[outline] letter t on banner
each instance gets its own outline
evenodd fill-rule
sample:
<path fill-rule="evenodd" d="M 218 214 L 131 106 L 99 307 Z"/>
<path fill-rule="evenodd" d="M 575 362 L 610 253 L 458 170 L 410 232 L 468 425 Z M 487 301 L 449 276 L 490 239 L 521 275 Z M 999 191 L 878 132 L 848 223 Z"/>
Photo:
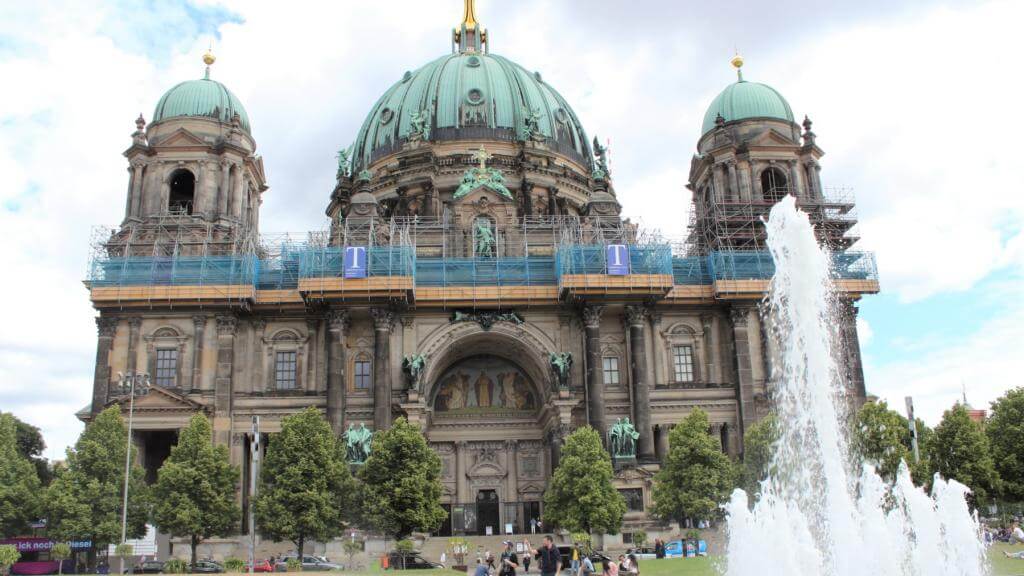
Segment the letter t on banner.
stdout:
<path fill-rule="evenodd" d="M 360 246 L 345 247 L 344 260 L 343 264 L 344 266 L 344 278 L 367 278 L 367 251 L 366 247 Z"/>
<path fill-rule="evenodd" d="M 607 275 L 628 275 L 630 271 L 628 246 L 621 244 L 606 245 Z"/>

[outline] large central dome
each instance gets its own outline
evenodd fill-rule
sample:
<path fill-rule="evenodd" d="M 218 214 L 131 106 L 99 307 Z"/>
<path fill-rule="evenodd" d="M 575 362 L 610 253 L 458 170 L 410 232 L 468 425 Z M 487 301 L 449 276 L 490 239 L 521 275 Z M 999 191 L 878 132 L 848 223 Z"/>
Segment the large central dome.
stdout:
<path fill-rule="evenodd" d="M 544 81 L 539 73 L 532 73 L 504 57 L 470 49 L 436 59 L 413 72 L 408 72 L 379 99 L 362 125 L 352 150 L 353 171 L 365 169 L 374 161 L 393 152 L 424 123 L 429 128 L 429 141 L 474 140 L 494 140 L 523 141 L 543 138 L 556 150 L 587 166 L 591 166 L 591 152 L 585 132 L 574 112 L 558 92 Z"/>

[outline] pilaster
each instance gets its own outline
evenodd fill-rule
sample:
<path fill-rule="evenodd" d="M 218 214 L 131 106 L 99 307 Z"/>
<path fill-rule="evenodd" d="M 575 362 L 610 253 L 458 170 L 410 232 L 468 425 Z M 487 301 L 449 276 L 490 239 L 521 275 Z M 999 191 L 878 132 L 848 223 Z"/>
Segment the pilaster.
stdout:
<path fill-rule="evenodd" d="M 752 307 L 732 307 L 730 311 L 730 319 L 733 328 L 738 381 L 737 392 L 737 398 L 739 406 L 741 426 L 741 434 L 756 421 L 756 415 L 754 395 L 754 387 L 748 329 L 749 316 L 752 311 Z"/>
<path fill-rule="evenodd" d="M 215 381 L 215 411 L 218 416 L 230 414 L 232 396 L 234 364 L 234 342 L 237 329 L 238 320 L 236 316 L 229 314 L 216 316 L 217 340 L 217 367 Z"/>
<path fill-rule="evenodd" d="M 204 315 L 195 315 L 192 317 L 194 329 L 194 352 L 192 356 L 191 377 L 187 391 L 194 393 L 199 391 L 202 385 L 203 352 L 205 347 L 205 329 L 208 318 Z"/>
<path fill-rule="evenodd" d="M 98 333 L 91 411 L 93 415 L 98 414 L 106 404 L 109 398 L 110 372 L 109 358 L 117 328 L 118 318 L 101 316 L 95 319 Z"/>
<path fill-rule="evenodd" d="M 638 441 L 638 459 L 650 461 L 654 459 L 654 445 L 652 436 L 653 432 L 650 415 L 650 377 L 647 364 L 646 337 L 645 330 L 649 310 L 641 306 L 626 306 L 625 311 L 630 333 L 630 359 L 632 364 L 633 396 L 634 419 L 636 423 L 636 428 L 640 434 Z"/>
<path fill-rule="evenodd" d="M 330 310 L 327 317 L 328 328 L 327 347 L 327 413 L 328 421 L 335 433 L 341 434 L 344 428 L 345 389 L 344 374 L 344 343 L 350 322 L 350 316 L 348 310 Z"/>
<path fill-rule="evenodd" d="M 374 355 L 373 372 L 374 424 L 375 430 L 383 430 L 391 426 L 391 415 L 390 340 L 396 314 L 391 310 L 384 308 L 372 308 L 371 313 L 374 323 Z"/>
<path fill-rule="evenodd" d="M 606 430 L 603 372 L 601 351 L 600 321 L 604 306 L 586 306 L 582 311 L 582 316 L 585 332 L 586 364 L 586 382 L 588 390 L 589 408 L 589 423 L 597 431 L 605 442 Z"/>

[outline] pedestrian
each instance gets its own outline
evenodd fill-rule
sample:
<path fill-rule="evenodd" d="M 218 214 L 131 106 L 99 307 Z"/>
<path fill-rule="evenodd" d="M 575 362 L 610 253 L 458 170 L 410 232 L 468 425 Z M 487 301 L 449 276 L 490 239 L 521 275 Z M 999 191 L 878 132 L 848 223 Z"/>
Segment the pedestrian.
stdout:
<path fill-rule="evenodd" d="M 1024 543 L 1024 531 L 1021 527 L 1019 521 L 1014 521 L 1011 526 L 1010 537 L 1010 543 Z"/>
<path fill-rule="evenodd" d="M 440 558 L 440 563 L 443 568 L 446 567 L 446 560 L 447 558 L 446 551 L 442 551 Z"/>
<path fill-rule="evenodd" d="M 594 576 L 595 568 L 592 561 L 588 555 L 583 554 L 580 561 L 578 573 L 577 572 L 576 576 Z"/>
<path fill-rule="evenodd" d="M 664 542 L 660 538 L 656 538 L 655 543 L 655 556 L 657 559 L 661 559 L 665 557 L 665 546 Z"/>
<path fill-rule="evenodd" d="M 503 542 L 505 547 L 500 558 L 500 565 L 499 576 L 515 576 L 518 566 L 518 558 L 515 552 L 513 542 L 508 540 Z"/>
<path fill-rule="evenodd" d="M 617 562 L 611 561 L 611 559 L 606 556 L 603 560 L 603 570 L 604 576 L 618 576 L 619 566 Z"/>
<path fill-rule="evenodd" d="M 529 573 L 529 571 L 531 560 L 531 556 L 528 548 L 525 552 L 523 559 L 524 573 Z"/>
<path fill-rule="evenodd" d="M 579 543 L 575 543 L 571 551 L 571 572 L 574 576 L 578 574 L 580 566 L 580 547 Z"/>
<path fill-rule="evenodd" d="M 538 522 L 537 518 L 533 517 L 535 518 L 531 518 L 530 524 L 531 526 L 531 534 L 536 534 L 537 526 Z"/>
<path fill-rule="evenodd" d="M 489 576 L 489 572 L 486 564 L 482 560 L 479 556 L 477 559 L 477 564 L 474 572 L 474 576 Z"/>
<path fill-rule="evenodd" d="M 489 549 L 485 554 L 485 562 L 489 570 L 492 572 L 496 569 L 494 556 Z"/>
<path fill-rule="evenodd" d="M 541 576 L 555 576 L 562 570 L 562 560 L 559 552 L 556 546 L 554 546 L 552 535 L 545 535 L 543 539 L 543 543 L 540 549 L 533 549 L 528 539 L 524 540 L 524 544 L 529 553 L 537 560 Z"/>

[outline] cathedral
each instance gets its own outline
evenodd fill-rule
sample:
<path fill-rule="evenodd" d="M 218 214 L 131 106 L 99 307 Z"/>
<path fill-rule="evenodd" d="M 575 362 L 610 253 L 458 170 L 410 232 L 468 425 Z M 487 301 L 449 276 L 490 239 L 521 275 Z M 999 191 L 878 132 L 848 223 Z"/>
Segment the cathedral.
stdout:
<path fill-rule="evenodd" d="M 443 504 L 449 515 L 436 536 L 529 533 L 567 433 L 586 424 L 598 430 L 613 455 L 616 484 L 628 506 L 623 533 L 670 529 L 649 514 L 653 476 L 668 450 L 668 431 L 694 408 L 705 410 L 724 453 L 742 458 L 744 431 L 770 407 L 772 350 L 760 310 L 773 270 L 761 220 L 775 202 L 790 194 L 810 216 L 820 240 L 833 251 L 841 376 L 854 403 L 865 399 L 856 323 L 856 300 L 879 290 L 872 254 L 854 250 L 856 215 L 850 195 L 822 185 L 819 148 L 809 118 L 798 124 L 786 99 L 772 87 L 743 79 L 741 57 L 732 59 L 737 77 L 709 104 L 701 126 L 692 128 L 695 145 L 687 185 L 692 201 L 686 241 L 674 244 L 623 219 L 605 148 L 589 138 L 578 115 L 545 77 L 489 50 L 489 34 L 477 19 L 473 0 L 466 0 L 462 22 L 451 32 L 452 51 L 400 76 L 369 109 L 360 129 L 340 152 L 334 188 L 324 191 L 326 217 L 322 231 L 290 236 L 260 235 L 260 206 L 271 189 L 256 143 L 258 122 L 210 69 L 215 57 L 207 52 L 205 76 L 174 85 L 160 98 L 149 121 L 140 116 L 126 152 L 129 174 L 124 219 L 117 227 L 97 229 L 86 286 L 99 317 L 92 403 L 77 415 L 86 422 L 109 405 L 130 402 L 124 385 L 132 374 L 149 393 L 134 399 L 133 439 L 150 482 L 192 414 L 203 411 L 241 469 L 239 501 L 249 509 L 254 417 L 259 417 L 261 447 L 272 441 L 282 418 L 311 406 L 320 409 L 337 434 L 360 439 L 402 417 L 419 426 L 442 462 Z"/>

